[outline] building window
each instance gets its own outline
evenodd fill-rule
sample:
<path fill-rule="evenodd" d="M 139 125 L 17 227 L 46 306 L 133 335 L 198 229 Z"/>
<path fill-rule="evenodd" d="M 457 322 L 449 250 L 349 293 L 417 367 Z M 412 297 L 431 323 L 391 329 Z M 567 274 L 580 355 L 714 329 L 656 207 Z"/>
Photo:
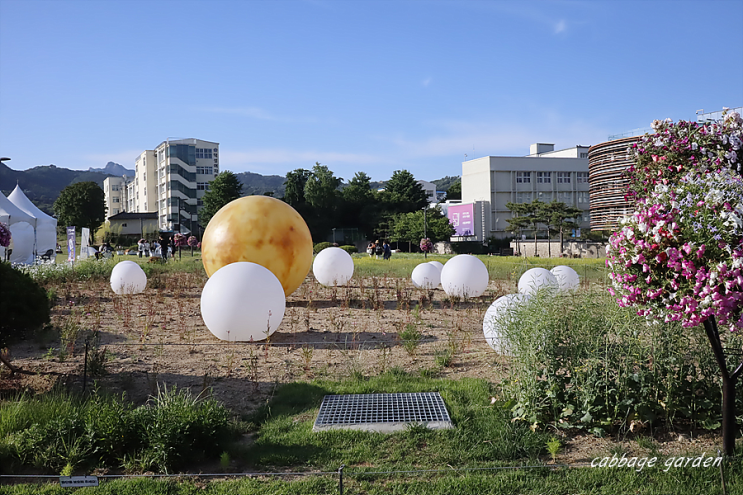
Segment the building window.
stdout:
<path fill-rule="evenodd" d="M 577 176 L 576 179 L 577 183 L 589 183 L 589 173 L 587 172 L 577 172 Z"/>
<path fill-rule="evenodd" d="M 209 175 L 213 174 L 213 167 L 209 166 L 197 166 L 196 169 L 196 173 L 199 174 L 205 174 Z"/>
<path fill-rule="evenodd" d="M 557 193 L 557 200 L 568 205 L 572 204 L 572 192 L 568 191 L 567 192 L 563 191 L 561 191 Z"/>
<path fill-rule="evenodd" d="M 557 183 L 570 183 L 570 172 L 557 172 Z"/>
<path fill-rule="evenodd" d="M 198 181 L 196 190 L 207 191 L 209 190 L 209 183 L 207 182 L 199 182 Z"/>
<path fill-rule="evenodd" d="M 206 149 L 196 148 L 196 158 L 199 159 L 212 159 L 213 155 L 212 154 L 212 150 L 210 149 Z"/>
<path fill-rule="evenodd" d="M 516 182 L 519 183 L 530 183 L 530 172 L 517 172 L 516 175 Z"/>
<path fill-rule="evenodd" d="M 111 186 L 111 190 L 114 191 L 118 191 L 120 190 L 120 186 L 115 184 Z"/>
<path fill-rule="evenodd" d="M 589 193 L 587 192 L 578 192 L 577 195 L 577 199 L 579 204 L 585 204 L 589 203 Z"/>
<path fill-rule="evenodd" d="M 588 154 L 587 152 L 584 152 L 580 153 L 580 158 L 588 158 Z"/>
<path fill-rule="evenodd" d="M 530 192 L 517 192 L 516 198 L 516 202 L 519 203 L 530 203 L 532 200 L 532 193 Z"/>
<path fill-rule="evenodd" d="M 197 206 L 199 207 L 203 206 L 203 200 L 201 199 L 197 199 Z"/>
<path fill-rule="evenodd" d="M 537 183 L 551 183 L 551 172 L 537 172 Z"/>
<path fill-rule="evenodd" d="M 115 215 L 119 213 L 119 209 L 118 208 L 114 208 L 113 210 L 113 214 Z"/>
<path fill-rule="evenodd" d="M 120 198 L 118 197 L 113 197 L 112 200 L 113 203 L 118 203 L 120 202 Z"/>
<path fill-rule="evenodd" d="M 538 200 L 543 202 L 548 203 L 552 201 L 552 193 L 550 192 L 538 192 L 537 194 L 537 198 Z"/>

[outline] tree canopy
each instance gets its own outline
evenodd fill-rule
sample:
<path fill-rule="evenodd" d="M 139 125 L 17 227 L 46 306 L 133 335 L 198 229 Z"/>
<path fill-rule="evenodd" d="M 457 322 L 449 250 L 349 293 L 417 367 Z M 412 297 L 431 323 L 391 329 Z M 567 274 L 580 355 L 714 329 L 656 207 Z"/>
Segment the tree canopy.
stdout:
<path fill-rule="evenodd" d="M 394 214 L 410 212 L 421 209 L 428 204 L 426 194 L 422 187 L 416 180 L 412 173 L 406 170 L 397 170 L 393 174 L 389 181 L 385 185 L 385 193 L 383 196 L 383 200 L 386 204 L 389 213 Z"/>
<path fill-rule="evenodd" d="M 92 242 L 94 238 L 94 232 L 102 225 L 106 218 L 105 194 L 102 188 L 94 182 L 79 182 L 64 188 L 53 205 L 53 209 L 58 219 L 58 223 L 60 227 L 68 226 L 85 227 L 90 229 Z"/>
<path fill-rule="evenodd" d="M 447 217 L 443 215 L 442 210 L 438 207 L 427 209 L 425 216 L 425 230 L 424 227 L 424 214 L 422 210 L 399 214 L 392 218 L 390 232 L 390 240 L 397 242 L 408 242 L 418 244 L 421 238 L 426 237 L 430 238 L 432 242 L 447 240 L 454 234 L 455 230 L 451 225 Z"/>
<path fill-rule="evenodd" d="M 462 200 L 461 183 L 461 178 L 459 178 L 447 189 L 446 194 L 446 200 Z"/>
<path fill-rule="evenodd" d="M 209 189 L 202 198 L 203 202 L 203 207 L 199 213 L 199 224 L 205 227 L 214 215 L 225 205 L 241 196 L 242 184 L 234 173 L 226 170 L 217 175 L 210 185 Z"/>

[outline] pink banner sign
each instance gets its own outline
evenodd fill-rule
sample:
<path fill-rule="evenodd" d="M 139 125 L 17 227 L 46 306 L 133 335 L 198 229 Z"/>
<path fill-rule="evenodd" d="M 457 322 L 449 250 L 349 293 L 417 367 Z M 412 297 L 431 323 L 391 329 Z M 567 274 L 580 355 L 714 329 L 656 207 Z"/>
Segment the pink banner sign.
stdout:
<path fill-rule="evenodd" d="M 453 205 L 448 207 L 447 215 L 450 223 L 455 228 L 455 236 L 471 236 L 475 234 L 474 229 L 474 204 L 463 204 L 461 205 Z"/>

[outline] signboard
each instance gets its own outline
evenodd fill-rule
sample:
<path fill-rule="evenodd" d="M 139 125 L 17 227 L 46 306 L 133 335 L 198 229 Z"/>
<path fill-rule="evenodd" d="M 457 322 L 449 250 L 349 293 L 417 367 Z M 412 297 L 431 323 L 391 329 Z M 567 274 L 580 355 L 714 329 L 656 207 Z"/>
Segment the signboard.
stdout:
<path fill-rule="evenodd" d="M 81 246 L 80 259 L 87 259 L 89 253 L 88 249 L 90 242 L 90 228 L 81 228 Z"/>
<path fill-rule="evenodd" d="M 74 262 L 75 258 L 75 232 L 76 226 L 68 226 L 66 230 L 67 232 L 68 261 Z"/>
<path fill-rule="evenodd" d="M 450 224 L 455 228 L 455 236 L 471 236 L 475 235 L 474 216 L 474 204 L 470 203 L 471 204 L 451 205 L 448 207 L 447 214 Z"/>
<path fill-rule="evenodd" d="M 98 477 L 94 476 L 69 476 L 71 477 L 60 476 L 60 486 L 68 488 L 90 486 L 99 486 L 99 482 Z"/>

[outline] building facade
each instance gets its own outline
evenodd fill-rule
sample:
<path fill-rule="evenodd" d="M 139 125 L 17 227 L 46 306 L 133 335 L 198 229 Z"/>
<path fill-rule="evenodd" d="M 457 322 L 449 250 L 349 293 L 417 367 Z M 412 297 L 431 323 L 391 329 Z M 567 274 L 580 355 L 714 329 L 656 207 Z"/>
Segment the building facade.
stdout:
<path fill-rule="evenodd" d="M 508 220 L 513 216 L 506 203 L 529 203 L 536 199 L 548 203 L 555 200 L 583 210 L 583 215 L 577 220 L 582 229 L 590 226 L 589 175 L 588 159 L 589 147 L 581 146 L 556 151 L 553 144 L 538 143 L 531 145 L 529 155 L 522 157 L 489 156 L 462 162 L 462 205 L 473 204 L 473 215 L 479 214 L 482 227 L 474 230 L 474 234 L 467 239 L 486 242 L 488 237 L 503 238 L 515 235 L 509 229 Z"/>
<path fill-rule="evenodd" d="M 155 149 L 143 151 L 135 160 L 135 175 L 133 179 L 108 178 L 109 184 L 104 183 L 109 217 L 121 212 L 138 213 L 156 213 L 157 221 L 159 229 L 185 233 L 198 232 L 198 211 L 202 205 L 201 199 L 219 171 L 219 143 L 191 138 L 186 139 L 169 139 L 159 144 Z"/>
<path fill-rule="evenodd" d="M 632 164 L 632 160 L 629 149 L 640 137 L 627 137 L 609 141 L 592 146 L 589 150 L 590 211 L 591 215 L 591 230 L 615 231 L 618 226 L 619 219 L 631 213 L 632 205 L 625 200 L 627 181 L 623 176 L 625 170 Z"/>

